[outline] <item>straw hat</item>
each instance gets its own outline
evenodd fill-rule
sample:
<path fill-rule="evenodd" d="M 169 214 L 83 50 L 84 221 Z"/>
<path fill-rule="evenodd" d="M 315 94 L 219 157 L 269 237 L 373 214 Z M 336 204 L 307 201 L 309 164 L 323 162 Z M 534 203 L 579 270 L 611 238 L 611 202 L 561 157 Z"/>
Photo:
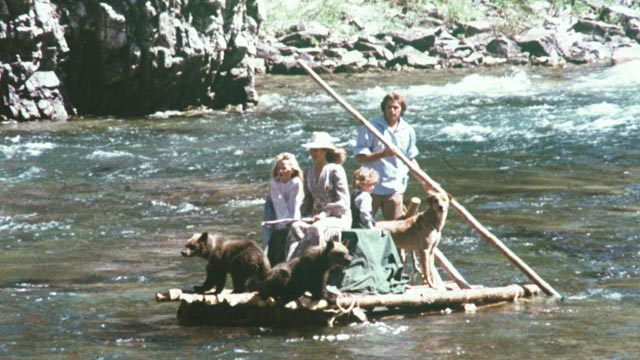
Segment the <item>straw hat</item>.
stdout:
<path fill-rule="evenodd" d="M 308 143 L 301 145 L 304 147 L 310 149 L 329 149 L 336 150 L 336 148 L 332 141 L 334 138 L 331 137 L 329 133 L 325 132 L 313 132 L 311 139 Z"/>

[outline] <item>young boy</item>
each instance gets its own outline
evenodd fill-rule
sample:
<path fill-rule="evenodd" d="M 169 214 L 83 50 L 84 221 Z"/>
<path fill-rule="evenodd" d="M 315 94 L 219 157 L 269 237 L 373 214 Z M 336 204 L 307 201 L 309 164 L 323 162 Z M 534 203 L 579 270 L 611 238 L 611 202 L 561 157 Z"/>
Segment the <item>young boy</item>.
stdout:
<path fill-rule="evenodd" d="M 375 228 L 375 223 L 373 217 L 371 192 L 379 180 L 379 176 L 376 170 L 365 167 L 359 167 L 354 173 L 354 189 L 356 189 L 351 195 L 352 228 Z"/>

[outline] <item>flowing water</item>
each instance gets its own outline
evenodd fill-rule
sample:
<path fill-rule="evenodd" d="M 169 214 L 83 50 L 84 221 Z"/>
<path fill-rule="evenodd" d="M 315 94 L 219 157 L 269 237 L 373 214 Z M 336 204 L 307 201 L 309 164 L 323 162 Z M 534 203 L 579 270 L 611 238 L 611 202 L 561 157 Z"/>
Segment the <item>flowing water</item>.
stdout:
<path fill-rule="evenodd" d="M 176 324 L 177 303 L 156 303 L 154 294 L 175 287 L 188 288 L 203 281 L 205 262 L 181 257 L 179 251 L 192 232 L 209 231 L 260 241 L 261 208 L 273 156 L 285 150 L 296 154 L 303 165 L 310 164 L 308 154 L 300 145 L 316 130 L 328 130 L 351 152 L 358 124 L 306 76 L 258 78 L 262 104 L 252 113 L 201 112 L 163 113 L 140 119 L 79 119 L 65 123 L 2 124 L 0 132 L 0 358 L 126 359 L 271 358 L 393 358 L 498 359 L 503 358 L 640 359 L 640 83 L 639 62 L 614 67 L 557 69 L 507 69 L 479 72 L 423 72 L 325 76 L 326 80 L 367 118 L 378 113 L 381 97 L 391 89 L 405 93 L 411 106 L 405 118 L 417 128 L 420 166 L 566 298 L 562 301 L 541 298 L 465 313 L 389 317 L 373 323 L 322 329 L 285 330 L 256 327 L 184 327 Z M 498 285 L 529 280 L 451 210 L 440 248 L 471 283 Z M 421 189 L 412 180 L 407 196 L 421 196 Z M 345 165 L 349 175 L 358 166 L 351 156 Z"/>

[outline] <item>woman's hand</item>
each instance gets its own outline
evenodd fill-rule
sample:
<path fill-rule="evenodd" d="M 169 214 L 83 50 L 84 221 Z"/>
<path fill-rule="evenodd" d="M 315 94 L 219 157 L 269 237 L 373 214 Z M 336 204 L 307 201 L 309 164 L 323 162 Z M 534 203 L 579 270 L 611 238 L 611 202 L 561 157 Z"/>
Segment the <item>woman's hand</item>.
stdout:
<path fill-rule="evenodd" d="M 323 213 L 319 213 L 321 214 L 318 214 L 314 216 L 313 215 L 312 222 L 315 222 L 325 218 L 327 216 Z"/>

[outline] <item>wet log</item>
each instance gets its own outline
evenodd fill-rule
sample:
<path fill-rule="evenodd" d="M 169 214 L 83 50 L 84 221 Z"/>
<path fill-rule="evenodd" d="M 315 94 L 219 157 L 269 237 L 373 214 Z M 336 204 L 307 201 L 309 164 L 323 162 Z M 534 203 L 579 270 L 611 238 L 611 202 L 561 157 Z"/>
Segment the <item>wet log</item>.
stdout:
<path fill-rule="evenodd" d="M 539 287 L 533 284 L 521 285 L 511 285 L 500 287 L 484 287 L 475 285 L 470 289 L 457 289 L 453 283 L 449 283 L 450 290 L 436 290 L 427 286 L 419 286 L 408 288 L 404 294 L 362 294 L 344 293 L 338 296 L 336 305 L 330 305 L 324 300 L 314 301 L 306 297 L 284 304 L 269 300 L 260 299 L 257 293 L 232 293 L 228 289 L 217 295 L 211 293 L 203 294 L 184 292 L 179 289 L 172 289 L 166 293 L 158 293 L 156 297 L 158 301 L 179 301 L 180 305 L 177 312 L 178 323 L 182 325 L 265 326 L 281 327 L 312 326 L 331 326 L 336 322 L 343 324 L 355 321 L 366 321 L 392 312 L 399 313 L 431 312 L 447 310 L 461 310 L 474 312 L 477 306 L 502 303 L 538 295 L 542 292 Z"/>
<path fill-rule="evenodd" d="M 378 307 L 401 307 L 405 309 L 414 308 L 424 308 L 437 309 L 449 307 L 452 308 L 463 308 L 464 304 L 471 303 L 478 305 L 508 301 L 514 301 L 520 298 L 529 297 L 540 293 L 540 289 L 536 287 L 516 285 L 515 284 L 501 287 L 487 287 L 467 289 L 460 289 L 444 291 L 438 291 L 428 288 L 424 289 L 420 288 L 408 291 L 404 294 L 362 295 L 354 295 L 356 306 L 365 309 L 372 309 Z M 353 300 L 348 298 L 339 298 L 339 305 L 343 307 L 350 306 Z"/>

